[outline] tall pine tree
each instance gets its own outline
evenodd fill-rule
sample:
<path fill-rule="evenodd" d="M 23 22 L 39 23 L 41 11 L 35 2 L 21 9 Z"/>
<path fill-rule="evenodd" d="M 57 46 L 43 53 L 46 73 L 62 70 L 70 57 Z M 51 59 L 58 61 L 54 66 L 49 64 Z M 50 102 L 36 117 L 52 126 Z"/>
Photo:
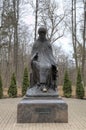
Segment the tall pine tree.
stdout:
<path fill-rule="evenodd" d="M 64 78 L 63 91 L 65 97 L 69 98 L 70 97 L 71 97 L 72 90 L 71 81 L 70 82 L 68 74 L 67 69 L 64 76 Z"/>
<path fill-rule="evenodd" d="M 23 79 L 22 88 L 22 95 L 24 96 L 26 93 L 27 89 L 29 85 L 28 72 L 27 68 L 25 68 L 24 71 Z"/>
<path fill-rule="evenodd" d="M 81 76 L 80 67 L 78 70 L 77 77 L 76 90 L 76 94 L 77 98 L 82 99 L 84 96 L 84 88 Z"/>

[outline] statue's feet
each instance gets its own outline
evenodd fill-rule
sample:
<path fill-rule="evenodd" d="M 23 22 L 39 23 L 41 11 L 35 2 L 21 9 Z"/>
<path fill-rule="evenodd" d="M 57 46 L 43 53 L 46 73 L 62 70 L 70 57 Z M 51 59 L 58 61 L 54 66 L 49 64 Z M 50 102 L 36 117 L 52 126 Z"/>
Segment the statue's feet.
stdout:
<path fill-rule="evenodd" d="M 43 92 L 47 92 L 48 88 L 47 90 L 47 87 L 44 85 L 41 86 L 41 91 Z"/>
<path fill-rule="evenodd" d="M 42 90 L 43 92 L 47 92 L 47 88 L 45 86 Z"/>

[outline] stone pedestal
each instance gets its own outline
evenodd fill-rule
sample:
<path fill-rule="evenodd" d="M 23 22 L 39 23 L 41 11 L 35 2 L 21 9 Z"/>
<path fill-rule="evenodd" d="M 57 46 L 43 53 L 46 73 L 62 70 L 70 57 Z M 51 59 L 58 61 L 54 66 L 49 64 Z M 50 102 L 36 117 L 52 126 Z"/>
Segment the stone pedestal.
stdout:
<path fill-rule="evenodd" d="M 41 97 L 37 97 L 37 94 L 36 97 L 32 97 L 32 96 L 24 98 L 18 105 L 17 110 L 17 122 L 20 123 L 49 123 L 53 122 L 52 123 L 56 122 L 67 123 L 68 121 L 68 105 L 60 98 L 56 96 L 55 95 L 54 93 L 54 97 L 50 96 L 46 96 L 48 97 L 42 95 Z"/>
<path fill-rule="evenodd" d="M 35 87 L 33 88 L 31 88 L 27 90 L 26 97 L 22 100 L 21 101 L 18 105 L 17 110 L 17 122 L 20 123 L 46 123 L 53 122 L 51 123 L 58 122 L 67 123 L 68 121 L 68 105 L 60 98 L 59 97 L 57 91 L 55 91 L 51 89 L 50 89 L 45 93 L 44 93 L 37 88 Z"/>

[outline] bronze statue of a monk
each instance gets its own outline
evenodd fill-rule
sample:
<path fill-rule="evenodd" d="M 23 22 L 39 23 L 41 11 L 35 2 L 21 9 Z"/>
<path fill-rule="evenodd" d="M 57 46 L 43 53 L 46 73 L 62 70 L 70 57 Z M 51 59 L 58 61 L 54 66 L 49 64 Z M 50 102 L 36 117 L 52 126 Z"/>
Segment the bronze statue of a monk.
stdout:
<path fill-rule="evenodd" d="M 50 88 L 54 90 L 55 90 L 56 86 L 57 87 L 56 83 L 57 71 L 55 59 L 53 55 L 52 48 L 52 47 L 46 37 L 47 29 L 43 27 L 40 27 L 38 31 L 39 36 L 38 38 L 35 42 L 32 48 L 31 59 L 31 66 L 32 70 L 31 81 L 31 87 L 38 86 L 40 90 L 41 89 L 44 93 L 45 92 Z"/>

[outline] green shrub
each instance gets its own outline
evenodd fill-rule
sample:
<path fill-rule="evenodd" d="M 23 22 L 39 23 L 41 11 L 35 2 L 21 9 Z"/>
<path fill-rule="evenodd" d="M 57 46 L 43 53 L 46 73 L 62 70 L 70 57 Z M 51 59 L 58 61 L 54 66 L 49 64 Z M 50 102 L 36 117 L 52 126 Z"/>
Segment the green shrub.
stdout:
<path fill-rule="evenodd" d="M 26 93 L 27 89 L 29 86 L 28 71 L 26 67 L 24 70 L 23 80 L 22 87 L 22 95 L 24 96 Z"/>
<path fill-rule="evenodd" d="M 64 77 L 63 92 L 64 96 L 68 98 L 71 97 L 72 90 L 71 81 L 69 79 L 68 72 L 66 70 Z"/>
<path fill-rule="evenodd" d="M 77 77 L 76 90 L 76 94 L 77 98 L 82 99 L 83 99 L 84 95 L 84 88 L 81 76 L 80 67 L 78 70 Z"/>
<path fill-rule="evenodd" d="M 16 78 L 14 73 L 13 73 L 11 78 L 11 82 L 10 86 L 8 90 L 8 93 L 9 97 L 13 97 L 13 98 L 17 97 L 17 91 Z"/>
<path fill-rule="evenodd" d="M 2 79 L 0 75 L 0 100 L 3 96 L 3 92 L 2 85 Z"/>

